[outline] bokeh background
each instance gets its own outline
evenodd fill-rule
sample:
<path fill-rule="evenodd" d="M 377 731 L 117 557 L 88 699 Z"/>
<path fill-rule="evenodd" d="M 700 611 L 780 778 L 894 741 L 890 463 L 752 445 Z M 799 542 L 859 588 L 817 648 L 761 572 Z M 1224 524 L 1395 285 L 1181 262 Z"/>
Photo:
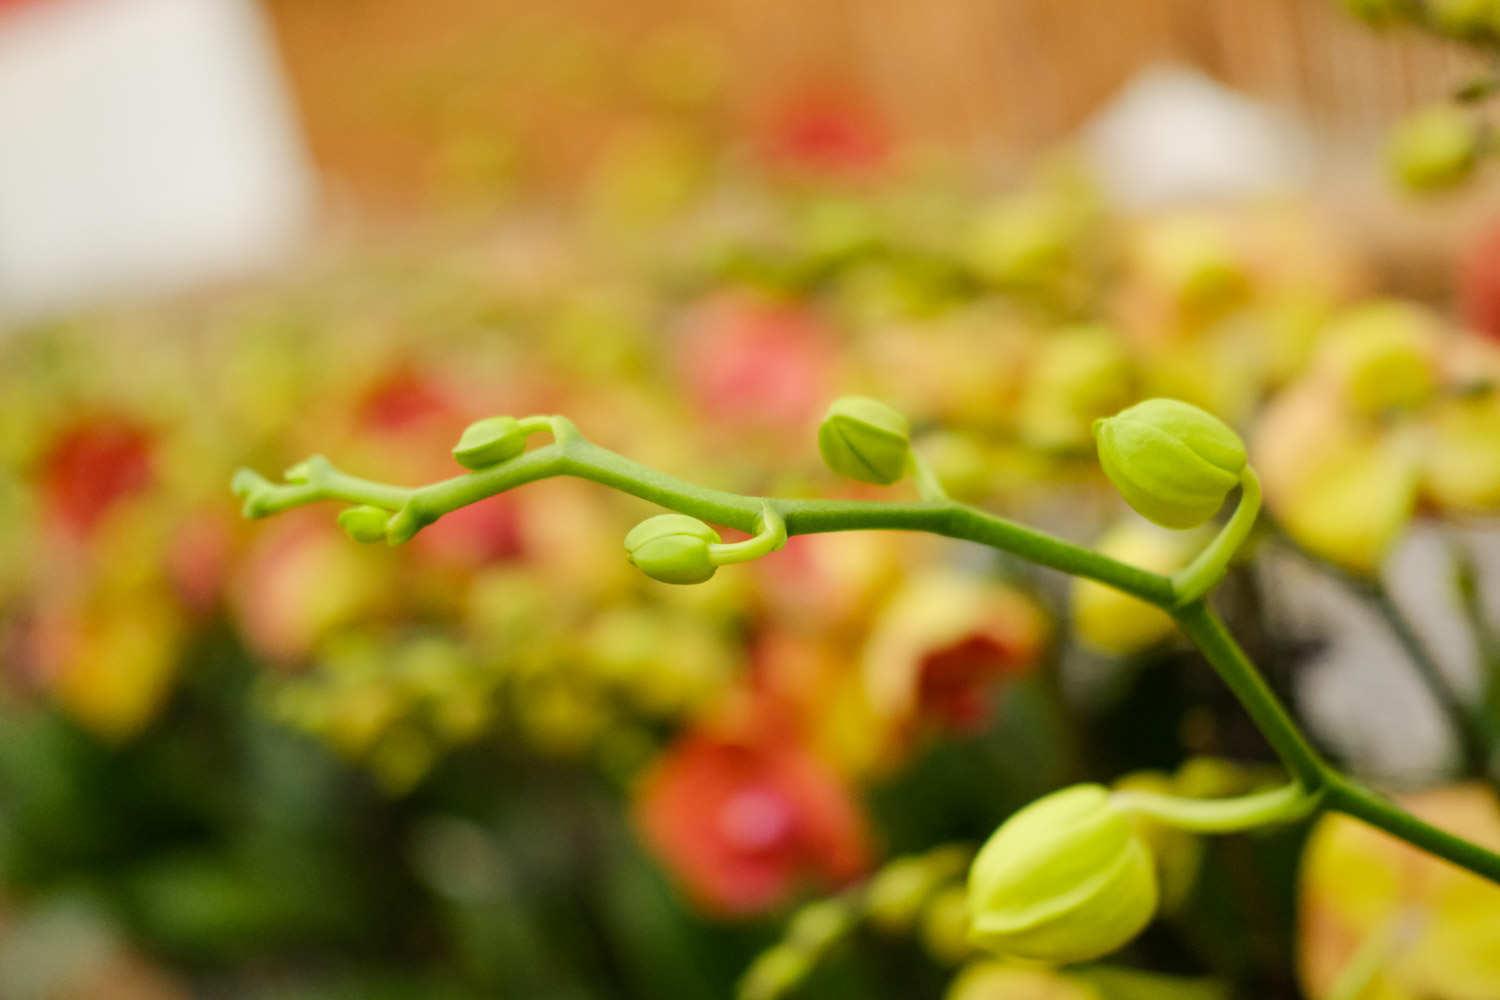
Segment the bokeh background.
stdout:
<path fill-rule="evenodd" d="M 1274 758 L 1229 694 L 1161 613 L 1109 591 L 950 541 L 896 534 L 813 535 L 696 588 L 654 584 L 625 563 L 620 539 L 650 506 L 585 482 L 545 481 L 450 515 L 398 550 L 355 545 L 325 505 L 248 523 L 227 487 L 236 466 L 273 473 L 317 452 L 355 473 L 410 485 L 456 474 L 449 450 L 466 423 L 491 414 L 566 413 L 595 441 L 702 483 L 761 494 L 869 497 L 820 466 L 813 435 L 829 399 L 853 391 L 882 397 L 912 416 L 920 449 L 957 496 L 1163 572 L 1185 563 L 1204 537 L 1159 530 L 1129 514 L 1096 468 L 1089 423 L 1147 395 L 1176 395 L 1214 411 L 1244 432 L 1267 489 L 1267 515 L 1220 597 L 1230 623 L 1320 747 L 1434 822 L 1500 848 L 1500 533 L 1500 191 L 1483 167 L 1484 104 L 1466 105 L 1474 149 L 1401 126 L 1461 90 L 1488 93 L 1497 20 L 1373 26 L 1332 0 L 679 3 L 662 0 L 0 0 L 0 999 L 948 997 L 952 1000 L 1500 1000 L 1500 892 L 1347 822 L 1209 841 L 1152 830 L 1165 901 L 1159 921 L 1126 952 L 1078 969 L 1019 967 L 969 951 L 962 879 L 970 850 L 1024 802 L 1080 779 L 1224 796 L 1277 780 Z M 1487 3 L 1427 5 L 1447 17 L 1491 18 Z M 1362 961 L 1370 976 L 1341 995 L 1339 979 Z"/>

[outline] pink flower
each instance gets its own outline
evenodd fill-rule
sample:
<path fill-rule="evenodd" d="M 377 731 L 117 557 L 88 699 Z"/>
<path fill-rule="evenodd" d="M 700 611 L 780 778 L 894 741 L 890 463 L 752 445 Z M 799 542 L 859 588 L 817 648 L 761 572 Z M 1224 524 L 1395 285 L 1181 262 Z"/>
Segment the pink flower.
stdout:
<path fill-rule="evenodd" d="M 865 822 L 847 787 L 819 760 L 795 741 L 761 736 L 743 741 L 700 730 L 683 737 L 659 759 L 642 783 L 637 804 L 638 819 L 647 841 L 692 897 L 706 910 L 728 916 L 752 915 L 780 904 L 806 879 L 832 887 L 858 876 L 867 866 L 871 852 Z"/>
<path fill-rule="evenodd" d="M 795 303 L 775 303 L 744 296 L 728 295 L 710 301 L 696 309 L 688 322 L 682 344 L 683 369 L 691 393 L 701 412 L 728 422 L 783 428 L 801 426 L 811 419 L 830 394 L 835 354 L 833 330 L 809 306 Z"/>

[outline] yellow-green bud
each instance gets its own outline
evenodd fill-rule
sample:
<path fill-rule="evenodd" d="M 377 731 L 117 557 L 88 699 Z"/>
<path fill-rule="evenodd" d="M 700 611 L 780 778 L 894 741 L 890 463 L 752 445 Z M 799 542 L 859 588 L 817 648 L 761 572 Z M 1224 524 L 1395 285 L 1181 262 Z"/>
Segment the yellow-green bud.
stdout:
<path fill-rule="evenodd" d="M 827 465 L 837 473 L 864 482 L 886 485 L 896 482 L 905 473 L 909 449 L 909 426 L 905 417 L 893 408 L 877 400 L 860 396 L 845 396 L 833 401 L 819 429 L 818 436 L 819 448 Z"/>
<path fill-rule="evenodd" d="M 1320 366 L 1337 380 L 1349 401 L 1362 413 L 1377 414 L 1396 409 L 1413 409 L 1424 405 L 1436 391 L 1439 375 L 1439 334 L 1442 321 L 1418 305 L 1399 301 L 1383 301 L 1366 304 L 1347 312 L 1328 326 L 1319 356 Z"/>
<path fill-rule="evenodd" d="M 1244 443 L 1232 429 L 1208 412 L 1181 401 L 1158 398 L 1145 401 L 1095 423 L 1094 428 L 1102 468 L 1132 508 L 1149 520 L 1168 528 L 1185 529 L 1205 523 L 1217 512 L 1229 492 L 1238 484 L 1247 459 Z"/>
<path fill-rule="evenodd" d="M 386 527 L 390 513 L 374 506 L 359 506 L 345 509 L 338 517 L 338 524 L 353 540 L 363 543 L 372 543 L 386 540 Z"/>
<path fill-rule="evenodd" d="M 938 961 L 947 964 L 958 964 L 972 952 L 972 946 L 969 937 L 969 920 L 966 888 L 960 885 L 953 885 L 940 891 L 927 905 L 922 915 L 921 930 L 922 941 L 929 954 Z"/>
<path fill-rule="evenodd" d="M 706 523 L 690 516 L 681 514 L 664 514 L 642 521 L 626 535 L 625 544 L 630 561 L 650 577 L 663 582 L 681 584 L 701 583 L 712 577 L 717 567 L 711 559 L 709 546 L 720 542 L 720 536 Z"/>
<path fill-rule="evenodd" d="M 1018 811 L 994 833 L 975 858 L 968 885 L 973 943 L 994 952 L 1055 963 L 1084 961 L 1114 951 L 1136 936 L 1154 916 L 1158 901 L 1157 881 L 1149 848 L 1125 814 L 1111 804 L 1109 791 L 1098 784 L 1075 785 L 1047 796 Z"/>
<path fill-rule="evenodd" d="M 890 933 L 902 933 L 918 918 L 922 907 L 932 892 L 934 884 L 933 874 L 921 856 L 898 858 L 886 865 L 872 877 L 866 888 L 865 899 L 866 916 L 872 924 Z"/>
<path fill-rule="evenodd" d="M 855 916 L 848 901 L 840 896 L 807 903 L 789 921 L 785 941 L 803 952 L 814 955 L 823 953 L 842 937 L 853 925 Z"/>
<path fill-rule="evenodd" d="M 496 465 L 520 454 L 525 448 L 527 435 L 516 418 L 509 416 L 496 416 L 477 421 L 466 428 L 451 452 L 456 460 L 467 469 L 477 470 Z"/>
<path fill-rule="evenodd" d="M 1442 105 L 1415 113 L 1399 123 L 1391 133 L 1387 153 L 1390 169 L 1401 183 L 1413 191 L 1434 192 L 1453 187 L 1467 179 L 1473 169 L 1480 147 L 1480 130 L 1471 113 L 1454 106 Z"/>
<path fill-rule="evenodd" d="M 737 992 L 738 1000 L 776 1000 L 789 994 L 811 971 L 814 957 L 793 945 L 779 944 L 760 954 L 748 968 L 740 980 Z"/>

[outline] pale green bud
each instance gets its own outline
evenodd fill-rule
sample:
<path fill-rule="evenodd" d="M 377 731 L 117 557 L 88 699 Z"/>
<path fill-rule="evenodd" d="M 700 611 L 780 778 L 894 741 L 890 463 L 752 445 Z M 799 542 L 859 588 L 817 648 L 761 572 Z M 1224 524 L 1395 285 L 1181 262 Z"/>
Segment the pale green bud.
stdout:
<path fill-rule="evenodd" d="M 1387 150 L 1387 159 L 1391 171 L 1404 186 L 1417 192 L 1433 192 L 1451 188 L 1466 180 L 1472 172 L 1480 147 L 1480 129 L 1471 113 L 1451 105 L 1441 105 L 1415 113 L 1402 121 L 1392 130 Z"/>
<path fill-rule="evenodd" d="M 1094 432 L 1102 468 L 1132 508 L 1148 519 L 1167 528 L 1186 529 L 1205 523 L 1219 510 L 1229 492 L 1237 485 L 1248 458 L 1241 437 L 1219 419 L 1199 408 L 1177 400 L 1157 398 L 1141 402 L 1112 417 L 1095 421 Z"/>
<path fill-rule="evenodd" d="M 509 416 L 496 416 L 477 421 L 466 428 L 452 451 L 455 460 L 468 469 L 477 470 L 496 465 L 524 452 L 527 435 L 516 418 Z"/>
<path fill-rule="evenodd" d="M 242 500 L 242 514 L 247 518 L 262 518 L 273 512 L 269 504 L 269 498 L 274 488 L 271 483 L 258 473 L 248 468 L 240 468 L 233 476 L 231 487 L 234 494 Z"/>
<path fill-rule="evenodd" d="M 934 883 L 931 871 L 922 857 L 904 857 L 893 860 L 872 877 L 866 888 L 865 901 L 866 917 L 876 926 L 893 934 L 906 930 L 919 915 L 922 907 L 932 892 Z"/>
<path fill-rule="evenodd" d="M 826 951 L 850 930 L 854 923 L 855 915 L 846 899 L 839 897 L 833 897 L 812 902 L 803 906 L 790 920 L 786 934 L 787 942 L 805 953 L 816 955 Z"/>
<path fill-rule="evenodd" d="M 863 482 L 888 485 L 900 479 L 905 472 L 909 450 L 909 425 L 905 417 L 893 408 L 875 399 L 859 396 L 844 396 L 832 403 L 819 429 L 818 436 L 819 449 L 827 465 L 837 473 Z"/>
<path fill-rule="evenodd" d="M 1123 812 L 1112 805 L 1108 790 L 1096 784 L 1075 785 L 1047 796 L 1018 811 L 994 833 L 973 862 L 968 885 L 972 940 L 976 945 L 994 952 L 1054 963 L 1087 961 L 1118 949 L 1139 933 L 1153 917 L 1158 904 L 1158 889 L 1150 849 Z"/>
<path fill-rule="evenodd" d="M 928 904 L 923 912 L 921 924 L 921 938 L 929 954 L 939 962 L 952 965 L 960 963 L 972 952 L 972 946 L 969 937 L 969 915 L 966 889 L 960 885 L 952 885 L 940 891 Z"/>
<path fill-rule="evenodd" d="M 1398 301 L 1377 301 L 1350 310 L 1328 326 L 1319 355 L 1320 367 L 1335 377 L 1350 402 L 1362 413 L 1376 415 L 1390 410 L 1419 408 L 1429 401 L 1437 389 L 1439 378 L 1439 344 L 1441 321 L 1419 305 Z"/>
<path fill-rule="evenodd" d="M 649 576 L 662 582 L 681 584 L 701 583 L 712 577 L 717 567 L 711 559 L 709 546 L 720 542 L 720 537 L 709 525 L 691 516 L 680 514 L 664 514 L 642 521 L 626 535 L 625 544 L 631 562 Z"/>
<path fill-rule="evenodd" d="M 779 944 L 760 954 L 741 977 L 737 992 L 738 1000 L 776 1000 L 789 994 L 806 978 L 813 966 L 813 956 L 793 945 Z"/>
<path fill-rule="evenodd" d="M 386 527 L 390 516 L 388 512 L 373 506 L 358 506 L 344 510 L 338 517 L 338 524 L 353 540 L 363 543 L 371 543 L 386 540 Z"/>

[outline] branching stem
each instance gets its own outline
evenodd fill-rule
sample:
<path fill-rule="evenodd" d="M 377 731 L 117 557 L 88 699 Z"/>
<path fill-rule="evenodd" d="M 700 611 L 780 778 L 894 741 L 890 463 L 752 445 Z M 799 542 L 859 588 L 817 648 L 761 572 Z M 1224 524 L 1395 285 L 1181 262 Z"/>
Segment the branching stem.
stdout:
<path fill-rule="evenodd" d="M 789 499 L 747 496 L 701 486 L 659 471 L 587 441 L 563 416 L 527 417 L 519 423 L 526 433 L 550 431 L 555 441 L 499 463 L 426 486 L 403 488 L 347 475 L 318 455 L 288 470 L 286 484 L 273 484 L 249 469 L 236 474 L 233 485 L 248 517 L 263 517 L 316 501 L 337 500 L 390 512 L 384 535 L 392 544 L 405 541 L 444 514 L 524 484 L 561 475 L 590 480 L 684 514 L 751 534 L 748 540 L 715 546 L 715 563 L 740 562 L 779 548 L 790 535 L 873 529 L 922 531 L 979 543 L 1070 574 L 1104 583 L 1168 611 L 1239 699 L 1293 778 L 1292 786 L 1244 799 L 1191 803 L 1139 797 L 1125 800 L 1141 811 L 1171 818 L 1191 828 L 1228 830 L 1295 819 L 1327 808 L 1345 812 L 1468 870 L 1500 883 L 1500 855 L 1428 825 L 1334 769 L 1314 748 L 1204 599 L 1252 528 L 1259 508 L 1260 488 L 1253 471 L 1244 474 L 1240 504 L 1217 538 L 1176 578 L 1150 572 L 948 498 L 931 472 L 915 458 L 910 467 L 922 498 L 913 502 Z"/>

